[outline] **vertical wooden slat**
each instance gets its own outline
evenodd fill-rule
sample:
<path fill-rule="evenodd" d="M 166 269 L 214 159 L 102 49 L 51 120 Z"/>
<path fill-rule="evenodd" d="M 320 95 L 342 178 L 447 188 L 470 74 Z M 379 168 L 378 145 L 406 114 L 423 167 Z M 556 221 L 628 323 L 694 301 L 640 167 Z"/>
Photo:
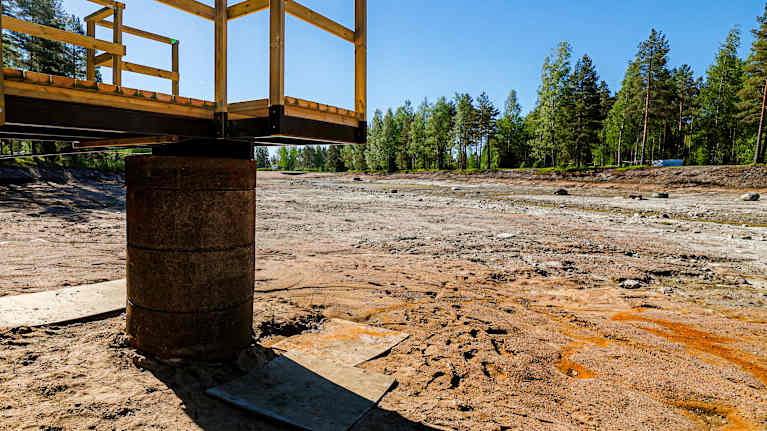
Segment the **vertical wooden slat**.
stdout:
<path fill-rule="evenodd" d="M 95 49 L 86 49 L 86 79 L 91 80 L 95 80 L 95 66 L 94 62 L 95 54 Z M 87 21 L 86 23 L 87 29 L 86 34 L 90 37 L 95 37 L 95 27 L 96 25 L 94 21 Z"/>
<path fill-rule="evenodd" d="M 227 20 L 227 0 L 215 0 L 215 99 L 217 112 L 227 112 Z"/>
<path fill-rule="evenodd" d="M 175 41 L 172 45 L 172 72 L 179 74 L 179 41 Z M 175 97 L 179 95 L 179 79 L 172 80 L 172 93 Z"/>
<path fill-rule="evenodd" d="M 367 4 L 367 0 L 355 0 L 355 110 L 360 120 L 366 121 L 367 83 Z"/>
<path fill-rule="evenodd" d="M 0 126 L 4 125 L 6 116 L 5 107 L 4 80 L 3 65 L 4 67 L 3 56 L 2 29 L 2 17 L 3 9 L 2 0 L 0 0 Z"/>
<path fill-rule="evenodd" d="M 285 0 L 270 0 L 270 64 L 269 87 L 269 95 L 270 105 L 284 105 L 285 81 L 285 8 Z"/>
<path fill-rule="evenodd" d="M 122 45 L 122 15 L 123 9 L 115 6 L 113 16 L 113 42 Z M 121 78 L 122 68 L 122 60 L 121 56 L 113 55 L 113 85 L 122 86 Z"/>

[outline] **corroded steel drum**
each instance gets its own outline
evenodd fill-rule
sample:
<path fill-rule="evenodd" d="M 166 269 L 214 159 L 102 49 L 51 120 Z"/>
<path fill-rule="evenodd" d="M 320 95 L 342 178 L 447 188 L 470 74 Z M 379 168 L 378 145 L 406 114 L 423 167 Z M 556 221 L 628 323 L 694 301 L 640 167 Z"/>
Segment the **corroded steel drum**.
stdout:
<path fill-rule="evenodd" d="M 181 157 L 136 156 L 126 159 L 127 206 L 127 331 L 130 343 L 138 349 L 158 356 L 216 360 L 230 357 L 249 343 L 252 329 L 255 252 L 255 164 L 246 160 Z"/>

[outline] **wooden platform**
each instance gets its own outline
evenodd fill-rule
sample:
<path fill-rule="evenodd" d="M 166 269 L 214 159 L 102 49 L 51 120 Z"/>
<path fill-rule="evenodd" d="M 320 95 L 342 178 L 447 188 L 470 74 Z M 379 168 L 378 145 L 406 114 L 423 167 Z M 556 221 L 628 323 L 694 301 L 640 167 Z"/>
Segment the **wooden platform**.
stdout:
<path fill-rule="evenodd" d="M 267 99 L 228 104 L 229 115 L 226 126 L 227 136 L 218 136 L 215 121 L 215 102 L 58 76 L 7 68 L 3 68 L 6 100 L 6 124 L 0 128 L 0 137 L 51 140 L 80 141 L 79 147 L 148 145 L 152 144 L 181 143 L 185 140 L 216 139 L 250 142 L 264 145 L 338 143 L 359 143 L 365 140 L 365 122 L 353 111 L 286 96 L 284 106 L 270 106 Z"/>

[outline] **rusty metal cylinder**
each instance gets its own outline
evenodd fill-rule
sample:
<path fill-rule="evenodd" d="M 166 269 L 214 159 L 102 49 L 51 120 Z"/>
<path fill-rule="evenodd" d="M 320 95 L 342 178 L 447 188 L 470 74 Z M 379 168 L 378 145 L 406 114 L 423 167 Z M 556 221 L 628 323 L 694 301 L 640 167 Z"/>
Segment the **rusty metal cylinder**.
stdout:
<path fill-rule="evenodd" d="M 229 358 L 249 343 L 252 330 L 255 251 L 255 164 L 245 160 L 180 157 L 135 156 L 126 159 L 127 269 L 127 331 L 130 343 L 138 349 L 161 357 L 212 360 Z"/>

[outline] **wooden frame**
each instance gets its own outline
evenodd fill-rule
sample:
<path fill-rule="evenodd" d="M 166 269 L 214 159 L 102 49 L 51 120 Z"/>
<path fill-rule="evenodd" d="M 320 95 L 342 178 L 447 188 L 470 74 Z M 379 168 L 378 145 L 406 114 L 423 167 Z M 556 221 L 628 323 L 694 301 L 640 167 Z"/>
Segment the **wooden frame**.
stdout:
<path fill-rule="evenodd" d="M 46 39 L 75 45 L 90 49 L 98 49 L 117 56 L 124 56 L 126 52 L 125 46 L 120 43 L 108 42 L 91 37 L 69 32 L 51 27 L 20 20 L 6 15 L 2 15 L 2 24 L 4 29 L 26 34 Z"/>

